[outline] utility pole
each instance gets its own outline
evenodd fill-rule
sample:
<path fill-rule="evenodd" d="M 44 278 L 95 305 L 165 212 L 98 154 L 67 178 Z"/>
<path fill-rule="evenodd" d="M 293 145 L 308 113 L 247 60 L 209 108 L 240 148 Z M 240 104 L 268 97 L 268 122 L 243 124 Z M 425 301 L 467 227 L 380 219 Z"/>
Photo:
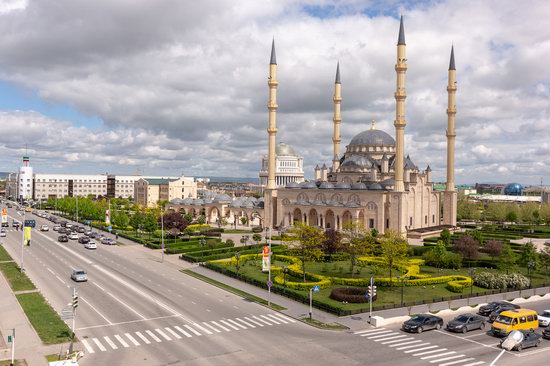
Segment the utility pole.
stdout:
<path fill-rule="evenodd" d="M 72 301 L 70 305 L 72 306 L 72 332 L 71 341 L 69 349 L 69 353 L 73 353 L 73 347 L 75 336 L 75 331 L 76 313 L 76 309 L 78 306 L 78 297 L 77 292 L 75 287 L 73 287 Z"/>
<path fill-rule="evenodd" d="M 78 217 L 78 196 L 76 196 L 76 220 L 77 224 L 79 222 Z"/>
<path fill-rule="evenodd" d="M 15 355 L 14 357 L 15 351 L 15 328 L 13 328 L 12 331 L 12 337 L 8 336 L 8 342 L 10 342 L 10 337 L 11 339 L 12 346 L 11 349 L 11 361 L 10 366 L 15 366 Z"/>
<path fill-rule="evenodd" d="M 20 227 L 22 232 L 21 247 L 21 256 L 20 271 L 22 272 L 26 271 L 24 269 L 24 251 L 25 233 L 24 226 L 26 213 L 25 208 L 24 206 L 23 208 L 23 219 Z"/>
<path fill-rule="evenodd" d="M 164 258 L 164 228 L 162 207 L 160 212 L 161 216 L 161 262 L 163 262 Z"/>
<path fill-rule="evenodd" d="M 272 253 L 271 250 L 271 246 L 272 230 L 270 226 L 269 231 L 269 239 L 268 244 L 269 252 L 268 257 L 269 261 L 268 274 L 268 307 L 270 307 L 271 287 L 272 287 L 271 274 L 271 257 Z"/>

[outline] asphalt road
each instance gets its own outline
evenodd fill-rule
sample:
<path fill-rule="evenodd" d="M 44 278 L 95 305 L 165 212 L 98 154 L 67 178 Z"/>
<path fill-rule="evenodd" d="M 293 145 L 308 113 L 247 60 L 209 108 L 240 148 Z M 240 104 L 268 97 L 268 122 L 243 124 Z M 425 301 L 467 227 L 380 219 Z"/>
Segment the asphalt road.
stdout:
<path fill-rule="evenodd" d="M 87 250 L 76 241 L 57 243 L 57 232 L 38 232 L 39 225 L 45 223 L 52 227 L 51 223 L 35 216 L 26 214 L 37 221 L 37 229 L 33 230 L 32 246 L 24 248 L 24 266 L 29 276 L 56 310 L 60 312 L 71 301 L 71 288 L 76 286 L 80 300 L 77 312 L 76 333 L 85 356 L 79 363 L 83 365 L 247 365 L 254 364 L 277 365 L 371 365 L 375 366 L 412 365 L 469 366 L 488 365 L 500 353 L 499 340 L 480 331 L 473 331 L 465 335 L 449 333 L 445 331 L 429 331 L 419 335 L 402 333 L 397 326 L 375 329 L 366 324 L 364 329 L 353 332 L 338 332 L 318 330 L 181 273 L 169 263 L 160 263 L 157 252 L 145 252 L 130 246 L 106 246 L 98 243 L 98 250 Z M 543 340 L 541 347 L 525 350 L 521 353 L 507 351 L 498 362 L 498 366 L 527 365 L 545 365 L 550 354 L 550 341 Z M 3 243 L 15 260 L 20 263 L 22 231 L 14 231 L 11 226 Z M 88 272 L 89 282 L 75 284 L 70 278 L 71 268 L 82 268 Z M 540 311 L 550 307 L 550 301 L 543 301 L 525 306 Z M 10 208 L 10 218 L 22 219 L 21 215 Z"/>

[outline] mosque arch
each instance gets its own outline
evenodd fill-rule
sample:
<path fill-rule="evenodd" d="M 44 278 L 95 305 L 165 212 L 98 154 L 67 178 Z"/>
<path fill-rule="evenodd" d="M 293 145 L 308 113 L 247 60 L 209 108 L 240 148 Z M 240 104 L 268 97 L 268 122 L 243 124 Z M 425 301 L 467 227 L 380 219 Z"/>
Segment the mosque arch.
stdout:
<path fill-rule="evenodd" d="M 309 198 L 307 194 L 303 193 L 300 193 L 297 197 L 297 202 L 303 201 L 308 202 L 309 202 Z"/>
<path fill-rule="evenodd" d="M 318 193 L 315 198 L 315 201 L 319 201 L 324 203 L 326 202 L 326 198 L 324 194 L 322 193 Z"/>
<path fill-rule="evenodd" d="M 331 200 L 332 202 L 336 202 L 342 204 L 343 202 L 343 198 L 341 194 L 337 193 L 336 193 L 331 196 Z"/>
<path fill-rule="evenodd" d="M 315 226 L 319 224 L 319 216 L 317 210 L 313 209 L 312 208 L 309 212 L 308 217 L 308 224 L 311 226 Z"/>
<path fill-rule="evenodd" d="M 354 202 L 352 203 L 360 204 L 360 199 L 358 195 L 357 194 L 353 194 L 348 197 L 348 203 Z"/>
<path fill-rule="evenodd" d="M 351 178 L 347 176 L 345 176 L 342 181 L 344 183 L 346 183 L 351 184 L 352 182 Z"/>
<path fill-rule="evenodd" d="M 215 206 L 213 207 L 211 207 L 208 212 L 208 218 L 209 222 L 214 223 L 212 222 L 217 222 L 217 220 L 221 217 L 219 209 Z"/>
<path fill-rule="evenodd" d="M 367 210 L 370 211 L 375 211 L 377 210 L 377 206 L 375 202 L 371 201 L 370 200 L 367 204 Z"/>
<path fill-rule="evenodd" d="M 351 212 L 347 210 L 343 212 L 342 218 L 342 222 L 343 226 L 351 224 L 353 222 L 353 218 Z"/>
<path fill-rule="evenodd" d="M 284 198 L 282 202 L 283 205 L 290 205 L 290 200 L 288 198 Z"/>
<path fill-rule="evenodd" d="M 328 210 L 325 214 L 325 228 L 330 229 L 336 229 L 336 221 L 334 212 L 332 210 Z"/>
<path fill-rule="evenodd" d="M 293 220 L 292 224 L 301 223 L 303 222 L 302 217 L 302 212 L 299 208 L 295 208 L 293 212 Z"/>

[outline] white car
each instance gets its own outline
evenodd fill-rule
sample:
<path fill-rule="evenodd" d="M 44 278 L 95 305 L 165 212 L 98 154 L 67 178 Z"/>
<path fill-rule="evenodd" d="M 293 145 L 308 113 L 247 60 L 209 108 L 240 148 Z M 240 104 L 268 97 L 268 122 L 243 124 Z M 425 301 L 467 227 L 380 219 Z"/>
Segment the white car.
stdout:
<path fill-rule="evenodd" d="M 91 241 L 85 244 L 84 245 L 85 248 L 88 249 L 97 249 L 97 244 L 95 242 Z"/>
<path fill-rule="evenodd" d="M 544 310 L 543 312 L 538 315 L 539 325 L 541 327 L 546 327 L 550 325 L 550 310 Z"/>
<path fill-rule="evenodd" d="M 52 229 L 54 230 L 52 231 L 57 231 L 62 227 L 59 225 L 54 225 Z"/>
<path fill-rule="evenodd" d="M 76 233 L 72 233 L 68 235 L 68 238 L 71 240 L 78 240 L 78 234 Z"/>
<path fill-rule="evenodd" d="M 41 225 L 40 230 L 41 231 L 49 231 L 49 229 L 48 225 Z"/>
<path fill-rule="evenodd" d="M 0 237 L 6 237 L 6 231 L 2 230 L 0 232 Z"/>

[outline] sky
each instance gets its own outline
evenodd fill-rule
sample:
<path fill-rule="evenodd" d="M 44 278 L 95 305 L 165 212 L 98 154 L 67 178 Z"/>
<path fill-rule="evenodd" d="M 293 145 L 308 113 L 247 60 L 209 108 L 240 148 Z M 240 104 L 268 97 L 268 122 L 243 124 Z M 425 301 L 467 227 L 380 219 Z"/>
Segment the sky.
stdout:
<path fill-rule="evenodd" d="M 342 89 L 342 152 L 353 136 L 369 128 L 374 118 L 377 127 L 394 136 L 396 47 L 400 14 L 404 19 L 407 55 L 405 151 L 422 171 L 429 163 L 436 181 L 446 179 L 447 73 L 451 48 L 454 44 L 458 84 L 457 98 L 456 179 L 458 183 L 517 181 L 524 184 L 550 184 L 550 26 L 550 7 L 546 1 L 487 0 L 483 1 L 440 1 L 218 0 L 187 1 L 175 0 L 0 0 L 0 171 L 16 171 L 23 155 L 28 154 L 36 173 L 95 173 L 167 175 L 257 177 L 262 155 L 267 153 L 267 82 L 271 43 L 275 39 L 278 69 L 277 141 L 289 144 L 304 157 L 306 177 L 312 177 L 315 165 L 332 161 L 333 97 L 336 63 L 340 62 Z"/>

